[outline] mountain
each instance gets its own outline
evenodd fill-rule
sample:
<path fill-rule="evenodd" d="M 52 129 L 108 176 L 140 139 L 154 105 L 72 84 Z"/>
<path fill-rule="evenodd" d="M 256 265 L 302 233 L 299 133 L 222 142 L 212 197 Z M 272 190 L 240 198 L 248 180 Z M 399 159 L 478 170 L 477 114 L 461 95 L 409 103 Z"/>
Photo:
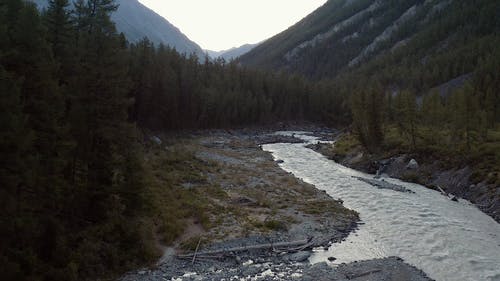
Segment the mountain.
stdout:
<path fill-rule="evenodd" d="M 499 53 L 500 15 L 500 1 L 494 0 L 394 0 L 390 1 L 374 0 L 330 0 L 311 14 L 285 31 L 262 43 L 240 58 L 239 62 L 244 65 L 276 70 L 279 69 L 301 74 L 314 79 L 330 79 L 343 77 L 355 84 L 358 78 L 375 78 L 389 85 L 415 89 L 419 91 L 436 87 L 453 79 L 475 71 L 490 58 Z"/>
<path fill-rule="evenodd" d="M 256 44 L 246 44 L 239 47 L 235 47 L 227 50 L 219 51 L 212 51 L 208 50 L 206 51 L 209 55 L 210 57 L 215 58 L 219 58 L 219 57 L 223 58 L 227 61 L 234 59 L 235 59 L 246 53 L 247 53 L 258 45 L 258 43 Z"/>
<path fill-rule="evenodd" d="M 112 20 L 114 21 L 119 32 L 123 32 L 130 42 L 136 42 L 146 37 L 156 44 L 162 43 L 170 46 L 182 53 L 195 53 L 202 58 L 205 54 L 200 47 L 186 36 L 176 27 L 169 22 L 164 18 L 142 4 L 137 0 L 115 0 L 119 6 L 118 10 L 112 16 Z M 47 0 L 33 0 L 38 6 L 42 8 L 47 6 Z"/>

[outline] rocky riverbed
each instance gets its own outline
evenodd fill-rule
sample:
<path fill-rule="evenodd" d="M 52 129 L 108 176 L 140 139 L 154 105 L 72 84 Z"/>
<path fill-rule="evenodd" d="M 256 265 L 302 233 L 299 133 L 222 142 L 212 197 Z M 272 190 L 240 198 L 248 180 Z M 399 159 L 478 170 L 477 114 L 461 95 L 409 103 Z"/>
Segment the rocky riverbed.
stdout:
<path fill-rule="evenodd" d="M 186 189 L 209 185 L 215 187 L 206 195 L 212 207 L 208 213 L 209 223 L 202 225 L 196 221 L 190 222 L 185 234 L 165 250 L 165 254 L 156 265 L 129 273 L 120 280 L 126 281 L 137 280 L 315 280 L 429 280 L 424 273 L 406 264 L 397 257 L 349 264 L 333 267 L 325 263 L 311 265 L 308 261 L 312 248 L 327 249 L 330 244 L 340 242 L 356 229 L 359 219 L 357 213 L 344 207 L 341 201 L 334 199 L 324 192 L 284 171 L 277 164 L 280 160 L 263 151 L 260 146 L 266 143 L 289 142 L 302 142 L 292 136 L 281 136 L 270 133 L 258 133 L 252 130 L 239 131 L 215 131 L 177 136 L 155 136 L 154 142 L 163 149 L 170 149 L 173 143 L 182 143 L 185 148 L 193 151 L 195 158 L 206 166 L 206 170 L 202 171 L 204 180 L 187 180 L 182 184 Z M 296 241 L 308 241 L 301 247 L 271 247 L 231 252 L 222 250 L 271 244 L 275 245 L 292 243 Z M 317 133 L 327 138 L 333 132 L 316 128 Z M 220 251 L 217 255 L 205 255 L 211 251 Z M 187 257 L 182 254 L 194 254 Z"/>
<path fill-rule="evenodd" d="M 264 281 L 279 280 L 327 281 L 346 281 L 350 280 L 363 281 L 426 281 L 430 280 L 423 272 L 405 263 L 396 257 L 357 262 L 333 267 L 324 262 L 312 265 L 308 263 L 276 262 L 255 262 L 250 259 L 244 260 L 240 263 L 220 262 L 208 262 L 192 264 L 188 260 L 182 263 L 176 262 L 169 264 L 163 264 L 152 270 L 142 270 L 136 273 L 132 273 L 125 277 L 123 281 L 131 281 L 135 280 L 148 281 L 164 280 L 187 281 L 210 280 L 216 281 L 225 280 L 260 280 Z"/>

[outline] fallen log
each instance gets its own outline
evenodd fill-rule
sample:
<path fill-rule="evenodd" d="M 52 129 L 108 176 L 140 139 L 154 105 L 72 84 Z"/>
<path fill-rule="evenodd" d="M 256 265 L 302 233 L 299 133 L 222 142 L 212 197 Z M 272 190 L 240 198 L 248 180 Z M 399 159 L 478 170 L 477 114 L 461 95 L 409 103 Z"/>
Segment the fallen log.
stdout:
<path fill-rule="evenodd" d="M 437 189 L 438 188 L 442 195 L 446 196 L 447 197 L 451 200 L 457 202 L 458 202 L 458 198 L 455 196 L 444 191 L 440 186 L 436 185 Z"/>
<path fill-rule="evenodd" d="M 195 252 L 193 256 L 192 263 L 193 265 L 195 262 L 196 256 L 201 242 L 201 238 L 200 238 L 196 247 Z"/>
<path fill-rule="evenodd" d="M 312 248 L 315 244 L 311 238 L 307 240 L 301 240 L 289 242 L 270 243 L 254 245 L 238 247 L 209 251 L 197 252 L 189 254 L 177 255 L 178 258 L 185 259 L 192 259 L 193 257 L 200 258 L 220 258 L 225 255 L 253 250 L 269 250 L 281 252 L 293 252 L 306 249 L 311 247 Z"/>
<path fill-rule="evenodd" d="M 352 280 L 350 279 L 355 279 L 361 277 L 367 276 L 376 273 L 381 272 L 381 270 L 380 269 L 376 269 L 374 270 L 373 270 L 361 273 L 348 274 L 346 275 L 347 279 Z"/>
<path fill-rule="evenodd" d="M 447 197 L 448 197 L 448 193 L 446 193 L 438 184 L 437 187 L 441 193 L 443 195 Z"/>

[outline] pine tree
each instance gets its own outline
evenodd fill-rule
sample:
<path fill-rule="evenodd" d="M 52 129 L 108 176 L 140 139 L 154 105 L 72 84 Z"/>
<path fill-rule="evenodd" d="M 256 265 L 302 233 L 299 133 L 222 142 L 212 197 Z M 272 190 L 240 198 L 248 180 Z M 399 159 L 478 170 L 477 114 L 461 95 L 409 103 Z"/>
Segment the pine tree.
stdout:
<path fill-rule="evenodd" d="M 419 118 L 415 95 L 411 91 L 405 90 L 398 94 L 395 98 L 396 118 L 396 122 L 401 134 L 407 136 L 411 147 L 414 151 L 417 147 L 418 122 Z"/>
<path fill-rule="evenodd" d="M 368 123 L 368 133 L 370 141 L 370 144 L 372 151 L 380 151 L 384 139 L 383 126 L 384 99 L 384 95 L 379 84 L 375 83 L 370 90 L 368 98 L 369 102 L 366 122 Z"/>
<path fill-rule="evenodd" d="M 421 117 L 420 119 L 424 126 L 427 131 L 425 138 L 429 140 L 433 144 L 438 144 L 441 137 L 440 132 L 445 125 L 445 115 L 444 108 L 442 104 L 441 99 L 439 92 L 435 91 L 431 93 L 426 95 L 422 98 Z"/>
<path fill-rule="evenodd" d="M 70 55 L 70 48 L 72 47 L 70 43 L 72 39 L 72 31 L 73 27 L 71 21 L 71 15 L 69 10 L 69 4 L 68 0 L 49 0 L 49 5 L 44 15 L 44 20 L 47 27 L 47 41 L 50 43 L 54 57 L 58 61 L 63 64 L 62 60 L 68 59 Z"/>

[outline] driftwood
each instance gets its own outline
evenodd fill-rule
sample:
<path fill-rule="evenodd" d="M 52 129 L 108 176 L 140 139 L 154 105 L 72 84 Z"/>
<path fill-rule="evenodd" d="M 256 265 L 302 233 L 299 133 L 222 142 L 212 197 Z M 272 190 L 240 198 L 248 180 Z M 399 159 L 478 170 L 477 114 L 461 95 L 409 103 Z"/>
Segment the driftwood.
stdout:
<path fill-rule="evenodd" d="M 216 250 L 191 253 L 191 254 L 178 255 L 177 257 L 181 259 L 193 259 L 193 263 L 195 259 L 201 260 L 208 259 L 219 259 L 224 257 L 228 255 L 233 255 L 237 253 L 242 252 L 254 250 L 267 250 L 275 252 L 295 252 L 303 250 L 312 248 L 318 245 L 318 241 L 314 242 L 312 238 L 307 240 L 301 240 L 289 242 L 268 243 L 264 244 L 253 245 Z"/>
<path fill-rule="evenodd" d="M 362 277 L 376 273 L 381 272 L 381 270 L 380 269 L 377 269 L 373 270 L 361 273 L 351 274 L 346 275 L 346 276 L 349 280 L 354 279 L 361 277 Z"/>
<path fill-rule="evenodd" d="M 200 238 L 196 247 L 194 255 L 193 254 L 192 264 L 194 264 L 198 250 L 201 242 L 201 238 Z"/>
<path fill-rule="evenodd" d="M 437 187 L 441 193 L 443 195 L 448 197 L 448 193 L 447 193 L 439 186 L 437 186 Z"/>
<path fill-rule="evenodd" d="M 453 201 L 457 202 L 459 200 L 456 197 L 444 191 L 440 186 L 436 185 L 437 189 L 438 188 L 442 195 L 446 196 L 448 198 Z"/>

